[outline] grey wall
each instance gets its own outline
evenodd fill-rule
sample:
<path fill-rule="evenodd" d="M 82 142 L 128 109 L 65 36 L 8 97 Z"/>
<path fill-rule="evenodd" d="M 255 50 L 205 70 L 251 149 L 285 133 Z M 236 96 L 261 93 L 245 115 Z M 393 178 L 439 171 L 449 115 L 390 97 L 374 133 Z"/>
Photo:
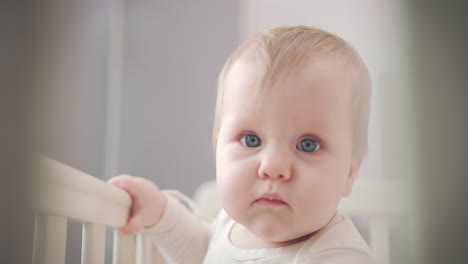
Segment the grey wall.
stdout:
<path fill-rule="evenodd" d="M 106 105 L 107 69 L 107 53 L 109 29 L 109 14 L 110 0 L 96 2 L 91 0 L 71 1 L 47 0 L 36 6 L 34 15 L 36 19 L 35 32 L 37 62 L 36 67 L 36 86 L 33 92 L 36 107 L 34 121 L 35 125 L 36 149 L 52 157 L 97 177 L 102 177 L 103 171 Z"/>
<path fill-rule="evenodd" d="M 164 188 L 178 189 L 190 195 L 201 182 L 215 177 L 211 141 L 211 129 L 216 91 L 217 76 L 226 58 L 238 43 L 239 35 L 239 3 L 235 1 L 145 1 L 124 1 L 124 34 L 120 142 L 120 152 L 117 171 L 149 178 Z M 87 0 L 73 1 L 47 0 L 31 6 L 31 15 L 34 25 L 30 38 L 34 40 L 34 63 L 30 61 L 35 70 L 34 88 L 31 93 L 34 102 L 32 106 L 35 149 L 94 176 L 104 179 L 105 150 L 108 94 L 108 59 L 112 0 L 98 1 Z M 69 221 L 67 241 L 66 263 L 80 263 L 81 237 L 81 226 L 79 222 Z M 110 244 L 108 243 L 106 262 L 110 263 Z"/>
<path fill-rule="evenodd" d="M 30 114 L 30 106 L 31 98 L 29 93 L 33 84 L 32 77 L 32 68 L 30 62 L 31 54 L 34 47 L 32 33 L 33 20 L 31 8 L 22 1 L 0 1 L 0 147 L 0 263 L 26 263 L 31 262 L 32 252 L 32 243 L 34 224 L 34 217 L 30 205 L 31 182 L 30 173 L 30 163 L 28 158 L 30 129 L 28 122 Z"/>
<path fill-rule="evenodd" d="M 126 19 L 124 58 L 121 131 L 119 172 L 150 178 L 162 188 L 179 189 L 190 196 L 201 182 L 215 178 L 214 161 L 212 153 L 211 132 L 215 101 L 217 76 L 225 60 L 239 42 L 239 2 L 210 0 L 198 1 L 154 1 L 139 0 L 126 2 Z"/>
<path fill-rule="evenodd" d="M 34 88 L 31 93 L 34 99 L 33 109 L 34 137 L 35 149 L 71 166 L 102 179 L 104 167 L 104 150 L 106 118 L 108 55 L 110 20 L 111 0 L 99 1 L 86 0 L 74 1 L 46 0 L 34 6 L 32 16 L 35 20 L 34 30 L 35 52 L 33 58 L 37 61 L 34 65 L 35 69 Z M 81 263 L 81 241 L 82 227 L 80 222 L 69 220 L 68 225 L 66 255 L 66 264 Z"/>
<path fill-rule="evenodd" d="M 468 142 L 466 138 L 468 134 L 468 95 L 467 82 L 468 54 L 466 50 L 468 43 L 468 9 L 466 1 L 412 1 L 408 3 L 411 34 L 411 70 L 413 82 L 412 90 L 414 111 L 414 163 L 416 175 L 412 178 L 418 205 L 416 213 L 418 214 L 416 229 L 418 237 L 420 263 L 468 263 L 468 208 L 466 204 L 468 197 L 467 189 L 468 183 Z"/>

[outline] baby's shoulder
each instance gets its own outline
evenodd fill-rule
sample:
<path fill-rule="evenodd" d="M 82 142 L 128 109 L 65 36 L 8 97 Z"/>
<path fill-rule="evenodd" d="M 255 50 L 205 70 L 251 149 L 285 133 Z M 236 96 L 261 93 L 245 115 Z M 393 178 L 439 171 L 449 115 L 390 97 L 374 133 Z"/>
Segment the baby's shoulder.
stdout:
<path fill-rule="evenodd" d="M 304 243 L 298 253 L 297 263 L 321 263 L 325 264 L 330 263 L 341 263 L 345 264 L 364 263 L 376 263 L 373 259 L 371 251 L 366 243 L 350 219 L 344 216 L 337 214 L 333 220 Z"/>
<path fill-rule="evenodd" d="M 303 256 L 295 263 L 300 264 L 333 264 L 337 263 L 344 264 L 375 264 L 377 263 L 371 255 L 360 252 L 350 250 L 336 249 L 325 251 L 315 255 Z"/>

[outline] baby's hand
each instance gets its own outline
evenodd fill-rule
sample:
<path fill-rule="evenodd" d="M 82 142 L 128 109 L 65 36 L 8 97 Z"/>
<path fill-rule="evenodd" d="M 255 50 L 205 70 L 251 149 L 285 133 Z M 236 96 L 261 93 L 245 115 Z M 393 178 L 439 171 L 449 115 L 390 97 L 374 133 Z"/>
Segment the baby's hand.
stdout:
<path fill-rule="evenodd" d="M 138 233 L 145 227 L 151 226 L 157 223 L 162 215 L 167 203 L 166 198 L 160 190 L 159 187 L 152 182 L 144 178 L 125 175 L 119 175 L 108 180 L 108 183 L 123 189 L 132 197 L 132 203 L 129 216 L 126 225 L 120 228 L 120 233 L 124 235 L 132 235 Z"/>

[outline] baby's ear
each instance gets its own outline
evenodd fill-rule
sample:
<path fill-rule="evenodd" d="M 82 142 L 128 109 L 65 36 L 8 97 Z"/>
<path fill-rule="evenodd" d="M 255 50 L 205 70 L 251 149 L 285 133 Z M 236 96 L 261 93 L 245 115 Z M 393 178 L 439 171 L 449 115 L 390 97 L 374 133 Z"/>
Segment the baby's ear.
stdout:
<path fill-rule="evenodd" d="M 349 173 L 343 194 L 342 195 L 343 197 L 347 197 L 351 195 L 352 191 L 352 187 L 357 175 L 360 168 L 366 155 L 365 153 L 362 157 L 357 158 L 353 160 L 350 168 Z"/>

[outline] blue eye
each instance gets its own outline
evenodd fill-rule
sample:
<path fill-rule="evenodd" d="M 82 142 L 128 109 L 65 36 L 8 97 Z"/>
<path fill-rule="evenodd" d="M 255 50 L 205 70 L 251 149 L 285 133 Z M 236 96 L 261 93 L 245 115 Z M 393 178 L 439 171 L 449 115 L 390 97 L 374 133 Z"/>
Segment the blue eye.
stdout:
<path fill-rule="evenodd" d="M 261 141 L 259 137 L 255 135 L 249 134 L 244 136 L 243 136 L 242 140 L 244 144 L 248 147 L 257 147 L 261 145 Z"/>
<path fill-rule="evenodd" d="M 314 139 L 308 138 L 301 140 L 297 147 L 300 150 L 306 152 L 314 152 L 320 149 L 320 145 L 318 141 Z"/>

